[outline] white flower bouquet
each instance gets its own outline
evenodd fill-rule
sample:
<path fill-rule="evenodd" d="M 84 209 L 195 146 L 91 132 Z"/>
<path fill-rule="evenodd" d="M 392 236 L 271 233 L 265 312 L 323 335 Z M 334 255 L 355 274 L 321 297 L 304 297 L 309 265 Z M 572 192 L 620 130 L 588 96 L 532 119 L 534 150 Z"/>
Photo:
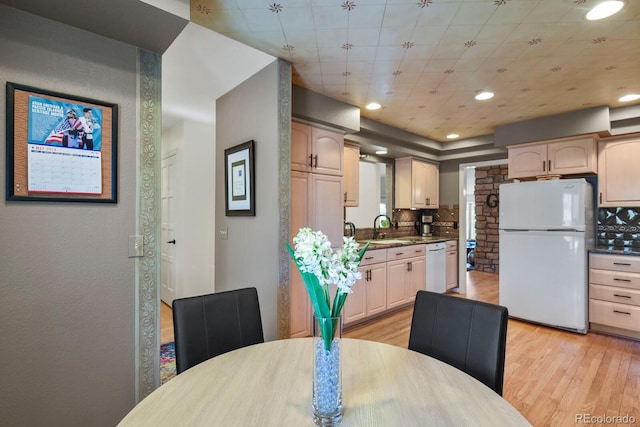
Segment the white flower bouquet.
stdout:
<path fill-rule="evenodd" d="M 339 317 L 348 294 L 352 293 L 352 287 L 356 280 L 361 278 L 358 267 L 369 245 L 369 242 L 361 249 L 353 237 L 343 237 L 343 246 L 334 253 L 331 247 L 331 243 L 321 231 L 314 231 L 309 228 L 301 228 L 298 233 L 293 239 L 295 250 L 287 243 L 287 247 L 301 274 L 309 294 L 316 317 L 325 319 Z M 326 350 L 330 349 L 336 326 L 327 321 L 329 330 L 322 331 Z M 330 284 L 338 286 L 331 304 Z"/>

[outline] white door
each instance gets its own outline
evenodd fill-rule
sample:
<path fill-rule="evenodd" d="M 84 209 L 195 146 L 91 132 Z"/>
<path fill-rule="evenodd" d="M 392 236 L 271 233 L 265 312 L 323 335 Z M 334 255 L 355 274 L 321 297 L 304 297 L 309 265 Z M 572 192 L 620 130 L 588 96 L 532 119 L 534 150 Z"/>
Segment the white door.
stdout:
<path fill-rule="evenodd" d="M 176 297 L 175 287 L 176 283 L 175 246 L 176 248 L 175 228 L 175 196 L 176 168 L 176 153 L 174 152 L 163 158 L 162 163 L 162 178 L 161 201 L 162 205 L 161 220 L 161 300 L 170 306 Z"/>

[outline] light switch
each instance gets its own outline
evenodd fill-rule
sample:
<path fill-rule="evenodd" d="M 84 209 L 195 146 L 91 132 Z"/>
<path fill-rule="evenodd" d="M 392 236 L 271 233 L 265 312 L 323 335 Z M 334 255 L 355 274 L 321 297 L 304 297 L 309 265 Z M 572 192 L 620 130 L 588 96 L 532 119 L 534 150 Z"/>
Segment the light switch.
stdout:
<path fill-rule="evenodd" d="M 222 229 L 219 229 L 219 238 L 222 240 L 228 240 L 228 228 L 226 227 Z"/>
<path fill-rule="evenodd" d="M 142 235 L 129 235 L 129 244 L 128 257 L 140 257 L 144 256 L 144 240 Z"/>

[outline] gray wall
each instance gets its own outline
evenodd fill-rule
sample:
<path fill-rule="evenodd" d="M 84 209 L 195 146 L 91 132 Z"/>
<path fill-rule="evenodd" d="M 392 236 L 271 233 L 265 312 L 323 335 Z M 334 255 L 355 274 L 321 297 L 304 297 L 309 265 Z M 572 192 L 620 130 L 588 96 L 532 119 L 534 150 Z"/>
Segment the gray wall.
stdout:
<path fill-rule="evenodd" d="M 0 321 L 2 332 L 0 406 L 1 424 L 13 426 L 114 426 L 134 404 L 135 380 L 135 259 L 127 257 L 127 236 L 135 231 L 136 141 L 136 48 L 0 5 L 0 134 L 5 135 L 5 85 L 7 81 L 113 102 L 119 105 L 118 164 L 118 204 L 16 202 L 0 201 L 0 233 L 3 242 L 0 251 Z M 0 187 L 5 188 L 5 143 L 0 145 Z"/>
<path fill-rule="evenodd" d="M 272 340 L 277 338 L 277 297 L 279 278 L 279 245 L 284 244 L 279 241 L 279 189 L 278 184 L 279 162 L 278 91 L 278 63 L 274 62 L 216 101 L 216 198 L 215 209 L 216 215 L 215 278 L 216 292 L 246 287 L 257 287 L 259 296 L 265 339 Z M 250 140 L 255 140 L 256 217 L 225 217 L 225 179 L 224 150 Z M 228 240 L 221 239 L 218 231 L 228 229 Z"/>
<path fill-rule="evenodd" d="M 507 152 L 504 153 L 486 156 L 479 156 L 441 162 L 439 166 L 440 178 L 439 188 L 440 192 L 440 205 L 451 205 L 459 204 L 459 170 L 460 164 L 472 164 L 487 161 L 505 159 L 507 158 Z"/>

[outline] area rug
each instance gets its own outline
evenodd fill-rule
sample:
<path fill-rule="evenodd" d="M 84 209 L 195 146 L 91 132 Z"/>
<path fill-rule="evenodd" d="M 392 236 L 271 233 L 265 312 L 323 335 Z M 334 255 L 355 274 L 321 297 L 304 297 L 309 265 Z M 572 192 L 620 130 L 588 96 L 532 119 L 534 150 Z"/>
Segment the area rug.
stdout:
<path fill-rule="evenodd" d="M 174 342 L 169 342 L 171 343 L 162 344 L 160 348 L 160 383 L 163 384 L 168 381 L 176 375 L 175 350 Z"/>

